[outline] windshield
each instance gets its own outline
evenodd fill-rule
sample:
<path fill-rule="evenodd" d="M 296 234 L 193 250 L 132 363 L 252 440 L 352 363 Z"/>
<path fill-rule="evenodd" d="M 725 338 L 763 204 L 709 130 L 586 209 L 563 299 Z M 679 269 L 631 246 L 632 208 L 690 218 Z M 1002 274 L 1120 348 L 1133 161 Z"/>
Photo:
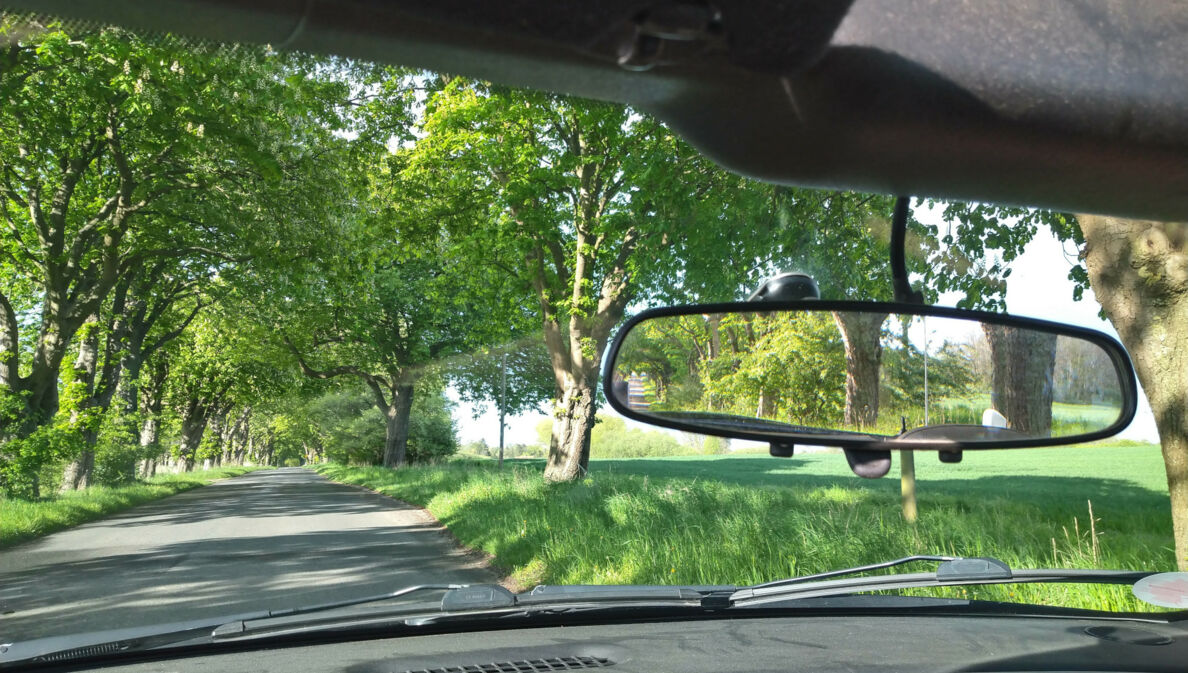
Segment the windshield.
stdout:
<path fill-rule="evenodd" d="M 1081 446 L 947 455 L 896 451 L 888 478 L 860 480 L 838 448 L 798 446 L 789 458 L 762 444 L 646 426 L 615 415 L 602 396 L 599 370 L 617 327 L 649 306 L 745 300 L 766 278 L 790 269 L 812 276 L 825 299 L 892 300 L 888 232 L 895 196 L 765 184 L 724 171 L 651 115 L 630 108 L 425 71 L 254 45 L 220 45 L 5 12 L 0 26 L 0 643 L 347 600 L 418 584 L 501 584 L 519 592 L 541 584 L 748 585 L 918 554 L 997 557 L 1014 568 L 1086 568 L 1170 571 L 1187 564 L 1188 503 L 1184 426 L 1170 421 L 1185 392 L 1181 368 L 1188 349 L 1182 318 L 1164 319 L 1186 253 L 1176 227 L 1012 207 L 913 199 L 908 221 L 907 270 L 927 302 L 1017 313 L 1093 327 L 1118 336 L 1135 357 L 1143 390 L 1138 419 L 1118 438 Z M 780 331 L 654 335 L 632 371 L 634 392 L 710 418 L 725 409 L 720 428 L 856 419 L 888 436 L 912 423 L 985 425 L 994 405 L 995 368 L 986 353 L 936 322 L 890 321 L 845 336 L 827 315 L 791 337 Z M 1094 354 L 1052 346 L 1047 366 L 1013 372 L 1020 385 L 1050 385 L 1052 366 L 1081 373 L 1048 390 L 1048 428 L 1102 428 L 1118 415 L 1118 400 L 1094 397 Z M 1123 611 L 1150 610 L 1125 585 L 1032 584 L 912 589 L 930 595 Z M 873 386 L 854 376 L 854 352 L 877 368 Z M 435 609 L 441 594 L 404 598 Z M 763 345 L 738 356 L 741 338 Z"/>

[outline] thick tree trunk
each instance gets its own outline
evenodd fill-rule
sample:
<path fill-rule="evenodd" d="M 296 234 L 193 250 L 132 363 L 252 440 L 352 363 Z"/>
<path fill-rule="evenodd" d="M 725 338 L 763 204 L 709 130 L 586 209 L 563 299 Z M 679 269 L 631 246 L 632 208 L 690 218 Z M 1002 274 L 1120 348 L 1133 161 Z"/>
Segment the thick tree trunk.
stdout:
<path fill-rule="evenodd" d="M 548 461 L 545 472 L 545 479 L 551 481 L 572 481 L 584 476 L 588 468 L 591 436 L 596 414 L 596 404 L 595 387 L 598 379 L 595 372 L 583 377 L 576 377 L 568 388 L 562 391 L 554 417 Z"/>
<path fill-rule="evenodd" d="M 1130 355 L 1153 412 L 1159 432 L 1170 497 L 1176 561 L 1180 571 L 1188 571 L 1188 320 L 1188 226 L 1183 223 L 1164 223 L 1080 215 L 1079 222 L 1086 241 L 1084 256 L 1091 286 L 1107 317 L 1117 330 Z"/>
<path fill-rule="evenodd" d="M 394 387 L 392 396 L 385 413 L 386 423 L 385 442 L 383 460 L 384 467 L 395 468 L 402 467 L 406 463 L 407 443 L 409 431 L 409 422 L 413 397 L 413 385 L 399 385 Z"/>
<path fill-rule="evenodd" d="M 79 455 L 64 468 L 62 483 L 60 487 L 60 492 L 67 492 L 73 490 L 81 490 L 90 487 L 95 463 L 95 455 L 93 449 L 88 448 L 81 451 Z"/>
<path fill-rule="evenodd" d="M 1053 381 L 1057 336 L 1012 327 L 986 324 L 983 328 L 990 346 L 992 363 L 992 406 L 1007 419 L 1008 427 L 1034 437 L 1047 437 L 1051 435 L 1052 425 Z"/>
<path fill-rule="evenodd" d="M 38 355 L 33 361 L 33 366 L 29 376 L 21 380 L 19 385 L 14 387 L 14 391 L 26 394 L 26 405 L 22 422 L 17 431 L 17 437 L 22 438 L 27 437 L 44 424 L 49 422 L 57 412 L 59 406 L 58 387 L 62 361 L 65 355 L 65 348 L 59 348 L 60 340 L 51 335 L 44 335 L 40 343 L 47 349 L 52 348 L 53 352 Z"/>
<path fill-rule="evenodd" d="M 196 458 L 196 454 L 208 424 L 208 414 L 206 408 L 192 403 L 187 413 L 183 416 L 180 442 L 179 447 L 179 456 L 184 463 L 184 471 L 188 472 L 193 470 Z"/>
<path fill-rule="evenodd" d="M 880 373 L 882 352 L 881 339 L 881 327 L 888 314 L 849 312 L 834 312 L 833 316 L 843 338 L 846 361 L 846 400 L 844 414 L 844 422 L 847 427 L 863 429 L 874 427 L 877 422 L 879 409 Z"/>
<path fill-rule="evenodd" d="M 79 453 L 64 469 L 60 491 L 65 492 L 87 488 L 90 484 L 94 466 L 94 446 L 97 435 L 94 424 L 98 420 L 90 418 L 91 406 L 96 402 L 95 393 L 99 339 L 97 317 L 93 315 L 89 330 L 79 344 L 79 353 L 73 366 L 74 374 L 72 386 L 78 388 L 74 395 L 78 401 L 78 408 L 73 409 L 71 415 L 71 423 L 81 425 L 83 445 Z"/>

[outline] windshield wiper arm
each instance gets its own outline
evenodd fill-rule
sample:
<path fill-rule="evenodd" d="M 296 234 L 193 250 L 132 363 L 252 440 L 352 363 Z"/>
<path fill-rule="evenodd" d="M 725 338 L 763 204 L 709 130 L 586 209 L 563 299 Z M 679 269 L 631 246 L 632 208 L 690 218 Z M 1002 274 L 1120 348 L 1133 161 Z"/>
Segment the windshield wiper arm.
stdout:
<path fill-rule="evenodd" d="M 1155 573 L 1142 571 L 1079 569 L 1040 569 L 1012 570 L 1004 562 L 991 558 L 962 558 L 920 555 L 880 563 L 754 585 L 733 592 L 724 603 L 730 606 L 752 605 L 798 598 L 823 597 L 865 592 L 910 588 L 994 584 L 1056 582 L 1110 584 L 1130 584 Z M 935 572 L 848 577 L 843 576 L 900 565 L 917 561 L 941 562 Z"/>

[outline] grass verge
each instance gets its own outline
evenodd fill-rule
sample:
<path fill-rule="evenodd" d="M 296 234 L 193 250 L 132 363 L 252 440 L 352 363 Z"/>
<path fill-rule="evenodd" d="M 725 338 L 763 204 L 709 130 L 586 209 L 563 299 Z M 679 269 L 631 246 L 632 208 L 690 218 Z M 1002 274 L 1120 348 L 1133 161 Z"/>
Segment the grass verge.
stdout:
<path fill-rule="evenodd" d="M 158 475 L 149 480 L 118 487 L 94 487 L 34 501 L 0 498 L 0 550 L 5 548 L 117 512 L 133 506 L 208 484 L 218 479 L 239 475 L 262 468 L 256 467 L 223 467 L 214 469 L 187 473 Z"/>
<path fill-rule="evenodd" d="M 576 484 L 546 484 L 541 477 L 542 461 L 517 461 L 500 471 L 486 461 L 392 470 L 326 464 L 317 469 L 331 479 L 363 486 L 427 508 L 465 544 L 491 554 L 499 566 L 510 569 L 515 585 L 584 583 L 747 584 L 921 553 L 998 557 L 1015 567 L 1084 567 L 1174 570 L 1171 524 L 1158 447 L 1146 446 L 975 453 L 952 467 L 918 457 L 920 520 L 913 526 L 901 520 L 897 479 L 860 480 L 850 475 L 841 455 L 814 454 L 779 460 L 760 455 L 592 461 L 589 477 Z M 1125 587 L 1077 585 L 1017 585 L 948 590 L 946 595 L 1123 610 L 1146 610 Z"/>

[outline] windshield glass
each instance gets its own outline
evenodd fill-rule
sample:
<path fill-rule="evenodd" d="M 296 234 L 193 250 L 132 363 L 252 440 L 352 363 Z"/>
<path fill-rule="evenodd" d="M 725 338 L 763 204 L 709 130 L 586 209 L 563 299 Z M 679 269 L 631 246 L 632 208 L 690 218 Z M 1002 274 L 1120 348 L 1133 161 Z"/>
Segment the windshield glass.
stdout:
<path fill-rule="evenodd" d="M 1185 393 L 1183 376 L 1163 378 L 1188 353 L 1182 321 L 1160 314 L 1179 277 L 1147 269 L 1183 269 L 1183 237 L 1174 226 L 991 205 L 912 200 L 906 259 L 913 283 L 930 303 L 1017 313 L 1092 327 L 1119 337 L 1135 358 L 1143 388 L 1137 420 L 1117 438 L 1083 446 L 951 454 L 896 452 L 888 478 L 859 479 L 838 448 L 800 446 L 787 458 L 762 444 L 650 427 L 618 416 L 606 405 L 599 378 L 608 345 L 625 320 L 654 305 L 745 300 L 767 277 L 792 269 L 811 276 L 826 299 L 891 300 L 889 229 L 895 196 L 764 184 L 722 170 L 651 115 L 622 106 L 389 65 L 252 45 L 219 45 L 0 12 L 0 642 L 344 601 L 417 584 L 500 583 L 517 591 L 543 584 L 747 585 L 920 554 L 999 557 L 1013 568 L 1102 568 L 1167 572 L 1185 564 L 1188 500 L 1185 427 L 1167 420 Z M 988 426 L 994 368 L 984 352 L 943 331 L 943 321 L 873 324 L 863 344 L 842 340 L 828 315 L 786 343 L 764 342 L 782 366 L 755 368 L 726 339 L 686 339 L 677 350 L 659 332 L 640 355 L 648 385 L 676 410 L 725 411 L 741 426 L 828 417 L 895 435 L 904 416 Z M 1037 583 L 913 590 L 934 595 L 1124 611 L 1149 610 L 1125 586 Z M 1052 427 L 1102 428 L 1118 415 L 1118 400 L 1094 397 L 1095 353 L 1051 349 L 1071 374 L 1049 398 Z M 847 357 L 865 351 L 879 374 L 864 388 Z M 415 594 L 406 599 L 435 609 L 441 595 Z M 1044 367 L 1016 375 L 1044 388 Z"/>

